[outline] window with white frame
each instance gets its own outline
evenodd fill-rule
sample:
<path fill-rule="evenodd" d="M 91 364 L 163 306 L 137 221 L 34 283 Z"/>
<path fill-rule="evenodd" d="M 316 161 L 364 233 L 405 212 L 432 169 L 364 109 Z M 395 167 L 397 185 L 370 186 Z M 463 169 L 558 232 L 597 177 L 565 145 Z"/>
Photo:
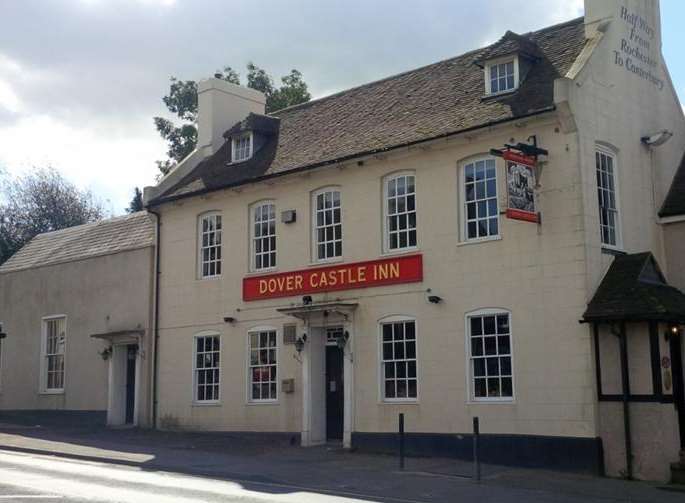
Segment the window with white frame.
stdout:
<path fill-rule="evenodd" d="M 615 165 L 615 157 L 606 150 L 598 149 L 595 154 L 600 227 L 601 242 L 604 245 L 612 247 L 620 247 L 620 242 L 619 213 L 617 199 L 617 191 Z"/>
<path fill-rule="evenodd" d="M 381 385 L 383 399 L 388 401 L 417 400 L 417 384 L 416 331 L 416 322 L 412 319 L 390 319 L 380 323 L 381 333 Z"/>
<path fill-rule="evenodd" d="M 314 194 L 314 222 L 315 254 L 316 260 L 327 260 L 342 257 L 342 226 L 341 203 L 341 194 L 339 190 L 331 189 L 325 189 Z"/>
<path fill-rule="evenodd" d="M 253 206 L 252 211 L 252 253 L 253 257 L 252 266 L 254 270 L 259 270 L 268 269 L 276 267 L 276 217 L 275 204 L 272 202 L 263 202 Z"/>
<path fill-rule="evenodd" d="M 252 154 L 252 133 L 249 132 L 242 135 L 233 138 L 232 142 L 232 162 L 238 162 L 246 160 L 250 158 Z"/>
<path fill-rule="evenodd" d="M 466 320 L 470 354 L 471 399 L 476 400 L 511 400 L 513 396 L 513 383 L 511 341 L 510 312 L 494 310 L 487 310 L 468 315 Z"/>
<path fill-rule="evenodd" d="M 249 344 L 249 363 L 248 367 L 249 397 L 250 401 L 256 402 L 265 401 L 277 401 L 277 333 L 275 329 L 258 329 L 248 334 Z"/>
<path fill-rule="evenodd" d="M 386 249 L 390 251 L 406 249 L 417 247 L 416 202 L 415 179 L 414 174 L 399 174 L 385 179 L 385 221 Z"/>
<path fill-rule="evenodd" d="M 488 74 L 489 90 L 488 88 L 489 94 L 495 94 L 513 90 L 517 87 L 516 80 L 516 69 L 515 60 L 508 60 L 510 61 L 498 62 L 488 65 L 489 75 Z"/>
<path fill-rule="evenodd" d="M 42 343 L 41 374 L 42 381 L 41 386 L 43 391 L 50 392 L 60 392 L 64 390 L 65 365 L 64 364 L 65 356 L 66 334 L 66 317 L 43 318 Z"/>
<path fill-rule="evenodd" d="M 195 336 L 194 374 L 195 392 L 194 400 L 198 402 L 215 402 L 219 400 L 220 394 L 220 336 L 217 334 Z"/>
<path fill-rule="evenodd" d="M 491 158 L 475 160 L 464 165 L 462 170 L 463 176 L 463 191 L 464 239 L 469 240 L 487 238 L 499 235 L 499 215 L 497 195 L 497 179 L 496 160 Z"/>
<path fill-rule="evenodd" d="M 200 276 L 204 279 L 221 275 L 222 249 L 222 218 L 220 214 L 216 213 L 203 215 L 200 219 L 200 234 L 199 238 L 200 244 Z"/>

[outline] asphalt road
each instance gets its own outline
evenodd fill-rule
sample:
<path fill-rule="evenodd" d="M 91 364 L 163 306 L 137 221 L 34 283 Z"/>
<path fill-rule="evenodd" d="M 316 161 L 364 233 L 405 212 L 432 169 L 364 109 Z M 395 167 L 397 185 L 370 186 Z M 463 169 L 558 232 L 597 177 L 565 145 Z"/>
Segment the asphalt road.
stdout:
<path fill-rule="evenodd" d="M 332 495 L 293 486 L 250 482 L 224 481 L 165 472 L 143 470 L 139 468 L 98 462 L 72 460 L 49 456 L 34 455 L 0 450 L 0 503 L 32 501 L 43 502 L 79 502 L 86 501 L 148 503 L 197 503 L 201 502 L 280 503 L 349 503 L 367 501 L 384 501 L 354 494 Z M 399 502 L 404 501 L 393 499 L 388 501 Z"/>

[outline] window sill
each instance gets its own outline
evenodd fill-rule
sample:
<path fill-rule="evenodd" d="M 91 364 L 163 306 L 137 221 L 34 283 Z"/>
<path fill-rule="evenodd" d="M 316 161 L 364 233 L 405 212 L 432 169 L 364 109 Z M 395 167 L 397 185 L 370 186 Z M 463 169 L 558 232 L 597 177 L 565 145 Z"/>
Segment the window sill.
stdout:
<path fill-rule="evenodd" d="M 280 405 L 280 402 L 277 400 L 264 400 L 262 401 L 248 401 L 247 400 L 246 405 L 251 406 L 269 406 L 269 405 L 273 406 Z"/>
<path fill-rule="evenodd" d="M 395 250 L 387 250 L 382 253 L 380 257 L 386 257 L 402 255 L 411 254 L 415 253 L 420 252 L 420 247 L 412 247 L 410 248 L 406 248 Z"/>
<path fill-rule="evenodd" d="M 215 281 L 221 279 L 221 275 L 212 275 L 214 276 L 198 277 L 198 281 Z"/>
<path fill-rule="evenodd" d="M 193 407 L 217 407 L 222 406 L 222 405 L 221 401 L 193 401 L 191 405 Z"/>
<path fill-rule="evenodd" d="M 621 255 L 625 255 L 627 252 L 622 249 L 623 248 L 608 246 L 610 245 L 603 245 L 605 244 L 601 245 L 601 253 L 616 256 Z"/>
<path fill-rule="evenodd" d="M 473 245 L 489 242 L 498 241 L 502 241 L 502 235 L 497 235 L 499 236 L 494 236 L 490 237 L 474 239 L 462 241 L 459 241 L 457 244 L 458 247 L 462 246 Z"/>
<path fill-rule="evenodd" d="M 246 277 L 257 276 L 265 275 L 279 272 L 277 267 L 272 267 L 274 268 L 268 268 L 257 270 L 253 270 L 249 271 L 246 273 Z"/>
<path fill-rule="evenodd" d="M 513 398 L 485 398 L 481 399 L 471 399 L 467 401 L 467 405 L 495 404 L 515 404 L 517 401 Z"/>
<path fill-rule="evenodd" d="M 39 391 L 38 395 L 64 395 L 65 393 L 64 389 L 60 389 L 58 390 L 43 390 Z"/>
<path fill-rule="evenodd" d="M 312 267 L 332 265 L 342 263 L 346 262 L 344 261 L 346 260 L 342 257 L 337 257 L 335 258 L 327 259 L 323 260 L 313 261 L 308 264 L 308 267 Z"/>
<path fill-rule="evenodd" d="M 381 400 L 381 404 L 390 405 L 417 405 L 419 404 L 419 400 L 414 398 L 408 399 L 389 399 L 385 398 Z"/>

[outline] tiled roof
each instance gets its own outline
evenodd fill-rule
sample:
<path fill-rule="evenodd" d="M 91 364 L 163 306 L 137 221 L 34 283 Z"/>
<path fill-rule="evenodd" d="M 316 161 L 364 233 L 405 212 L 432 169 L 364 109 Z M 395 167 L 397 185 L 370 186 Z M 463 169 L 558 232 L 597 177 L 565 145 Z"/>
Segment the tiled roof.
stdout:
<path fill-rule="evenodd" d="M 685 215 L 685 153 L 681 160 L 680 165 L 675 175 L 669 191 L 666 197 L 659 213 L 659 217 L 667 217 L 672 216 Z"/>
<path fill-rule="evenodd" d="M 655 320 L 667 322 L 685 322 L 685 294 L 676 288 L 667 284 L 656 261 L 650 252 L 616 256 L 589 304 L 583 316 L 585 321 L 636 321 Z"/>
<path fill-rule="evenodd" d="M 226 145 L 196 167 L 193 171 L 151 202 L 156 203 L 249 182 L 369 154 L 379 152 L 553 109 L 553 80 L 566 74 L 585 44 L 583 17 L 521 36 L 506 38 L 505 42 L 521 47 L 521 38 L 530 39 L 530 47 L 535 47 L 539 59 L 532 67 L 516 92 L 498 97 L 484 98 L 483 70 L 474 64 L 483 56 L 501 45 L 502 41 L 482 49 L 306 103 L 272 113 L 280 120 L 275 132 L 254 157 L 242 163 L 227 166 L 229 149 Z"/>
<path fill-rule="evenodd" d="M 0 273 L 4 273 L 43 266 L 85 259 L 154 245 L 154 219 L 146 212 L 138 212 L 128 215 L 72 227 L 57 231 L 39 234 L 17 252 L 0 267 Z"/>

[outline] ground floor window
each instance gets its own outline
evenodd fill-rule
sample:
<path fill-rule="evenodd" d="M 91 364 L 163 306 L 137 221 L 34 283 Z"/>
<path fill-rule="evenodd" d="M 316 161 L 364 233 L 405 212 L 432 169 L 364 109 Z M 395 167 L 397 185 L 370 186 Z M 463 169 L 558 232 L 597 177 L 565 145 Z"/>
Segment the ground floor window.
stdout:
<path fill-rule="evenodd" d="M 513 396 L 513 383 L 510 322 L 510 312 L 495 310 L 485 310 L 467 315 L 467 329 L 470 352 L 471 396 L 472 400 L 511 400 Z"/>
<path fill-rule="evenodd" d="M 66 338 L 66 317 L 62 317 L 43 318 L 42 349 L 41 367 L 42 385 L 42 390 L 46 392 L 60 392 L 64 390 L 64 383 L 65 367 L 64 363 Z"/>
<path fill-rule="evenodd" d="M 220 384 L 220 337 L 217 333 L 212 335 L 198 336 L 195 337 L 195 367 L 194 371 L 195 385 L 195 401 L 200 402 L 210 402 L 219 400 Z"/>
<path fill-rule="evenodd" d="M 273 401 L 277 400 L 277 334 L 275 329 L 259 329 L 249 332 L 249 395 L 250 401 L 256 402 L 265 401 Z"/>
<path fill-rule="evenodd" d="M 417 374 L 416 343 L 416 322 L 412 319 L 389 319 L 381 322 L 381 357 L 382 395 L 384 399 L 389 401 L 416 400 L 418 379 Z"/>

